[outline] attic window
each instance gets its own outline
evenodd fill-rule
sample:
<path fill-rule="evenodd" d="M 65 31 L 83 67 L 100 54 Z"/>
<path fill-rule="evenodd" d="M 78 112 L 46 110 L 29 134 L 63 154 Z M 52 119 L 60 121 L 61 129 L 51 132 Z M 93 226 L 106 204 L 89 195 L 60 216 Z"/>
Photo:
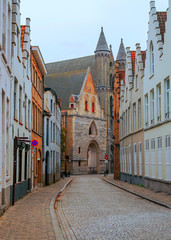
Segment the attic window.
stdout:
<path fill-rule="evenodd" d="M 71 104 L 71 108 L 74 108 L 74 104 Z"/>

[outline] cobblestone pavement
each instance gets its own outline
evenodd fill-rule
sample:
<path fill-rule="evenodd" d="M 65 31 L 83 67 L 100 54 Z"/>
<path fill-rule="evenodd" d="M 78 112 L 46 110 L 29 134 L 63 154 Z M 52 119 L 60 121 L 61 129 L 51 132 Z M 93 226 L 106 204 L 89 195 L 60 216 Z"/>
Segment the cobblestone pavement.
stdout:
<path fill-rule="evenodd" d="M 160 202 L 167 205 L 171 207 L 171 195 L 167 194 L 167 193 L 155 191 L 142 187 L 137 186 L 129 183 L 113 179 L 113 175 L 110 175 L 104 178 L 115 184 L 128 190 L 144 196 L 145 197 L 149 198 L 158 202 Z"/>
<path fill-rule="evenodd" d="M 9 208 L 1 218 L 0 216 L 0 240 L 26 240 L 24 239 L 31 240 L 56 240 L 55 234 L 53 228 L 52 221 L 50 213 L 50 204 L 53 197 L 64 185 L 70 178 L 65 178 L 54 184 L 48 187 L 40 188 L 32 193 L 30 193 L 22 199 L 16 202 L 14 206 L 9 207 Z"/>
<path fill-rule="evenodd" d="M 56 213 L 65 239 L 92 240 L 136 240 L 134 239 L 143 240 L 171 240 L 171 210 L 162 207 L 126 192 L 103 181 L 99 177 L 93 176 L 80 176 L 78 177 L 74 177 L 72 182 L 68 188 L 67 187 L 57 200 L 56 205 Z"/>

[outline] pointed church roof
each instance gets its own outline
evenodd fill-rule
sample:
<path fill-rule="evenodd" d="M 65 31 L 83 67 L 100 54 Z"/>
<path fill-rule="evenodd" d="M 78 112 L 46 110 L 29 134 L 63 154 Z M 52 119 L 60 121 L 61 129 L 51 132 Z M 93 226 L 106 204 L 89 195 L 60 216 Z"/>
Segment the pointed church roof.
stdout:
<path fill-rule="evenodd" d="M 107 44 L 105 36 L 103 31 L 103 27 L 101 27 L 101 31 L 97 46 L 95 52 L 95 53 L 99 51 L 106 51 L 110 52 Z"/>
<path fill-rule="evenodd" d="M 121 41 L 118 53 L 116 60 L 117 61 L 126 61 L 126 55 L 125 48 L 123 43 L 123 39 L 121 37 Z"/>

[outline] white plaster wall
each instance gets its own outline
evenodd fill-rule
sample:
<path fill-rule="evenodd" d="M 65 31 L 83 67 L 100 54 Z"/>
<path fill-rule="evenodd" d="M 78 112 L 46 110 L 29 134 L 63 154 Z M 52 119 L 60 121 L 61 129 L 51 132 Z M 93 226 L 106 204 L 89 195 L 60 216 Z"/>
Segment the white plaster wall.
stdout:
<path fill-rule="evenodd" d="M 11 10 L 12 6 L 12 0 L 7 0 L 5 1 L 6 7 L 6 13 L 5 13 L 7 17 L 6 20 L 6 30 L 5 28 L 6 36 L 6 47 L 5 51 L 1 50 L 0 51 L 0 157 L 0 194 L 2 190 L 3 187 L 5 189 L 10 186 L 10 179 L 11 175 L 10 168 L 10 143 L 9 145 L 10 139 L 11 124 L 10 117 L 10 106 L 11 102 L 10 101 L 10 88 L 11 74 L 8 68 L 11 69 L 11 62 L 10 58 L 11 48 L 8 48 L 8 42 L 11 42 L 11 33 L 9 36 L 7 33 L 12 31 L 11 25 L 12 13 L 12 11 L 10 15 L 10 21 L 8 24 L 8 4 Z M 0 1 L 0 45 L 2 48 L 2 37 L 3 11 L 3 1 Z M 5 111 L 2 111 L 2 92 L 4 92 L 5 96 Z M 8 123 L 6 120 L 7 112 L 7 98 L 9 101 L 9 119 Z M 5 122 L 4 129 L 5 133 L 3 137 L 2 135 L 2 117 L 4 117 Z M 6 129 L 8 126 L 8 133 L 9 131 L 8 140 L 6 134 Z M 5 63 L 4 59 L 1 54 L 4 54 L 7 61 L 7 63 Z M 8 154 L 6 151 L 7 145 L 8 147 Z M 1 204 L 1 197 L 0 199 L 0 206 Z"/>
<path fill-rule="evenodd" d="M 166 43 L 162 44 L 163 51 L 159 50 L 159 44 L 157 43 L 158 39 L 156 36 L 156 31 L 157 31 L 155 27 L 158 26 L 158 22 L 153 22 L 156 18 L 156 11 L 155 6 L 153 1 L 151 4 L 151 9 L 149 17 L 149 28 L 147 46 L 147 55 L 145 72 L 144 83 L 144 97 L 148 92 L 148 96 L 149 108 L 148 106 L 149 114 L 150 118 L 150 92 L 154 87 L 154 111 L 155 121 L 154 125 L 157 124 L 157 85 L 161 82 L 161 119 L 162 125 L 155 126 L 155 128 L 149 129 L 146 130 L 144 136 L 144 140 L 150 140 L 155 137 L 155 178 L 158 178 L 157 147 L 157 137 L 162 137 L 162 164 L 163 168 L 162 179 L 165 180 L 165 144 L 164 140 L 165 136 L 171 134 L 171 121 L 165 121 L 165 110 L 164 87 L 164 80 L 169 76 L 171 84 L 171 66 L 170 68 L 171 50 L 170 46 L 171 40 L 171 8 L 168 9 L 167 15 L 166 30 L 164 38 Z M 150 44 L 151 40 L 153 41 L 154 51 L 154 74 L 155 75 L 151 76 L 150 71 Z M 151 150 L 149 150 L 149 159 L 150 177 L 151 175 Z M 170 98 L 170 106 L 171 104 L 171 97 Z M 169 0 L 170 4 L 171 7 L 171 1 Z M 171 90 L 169 95 L 171 96 Z M 150 119 L 149 117 L 149 125 L 150 123 Z M 160 53 L 163 52 L 163 55 Z M 145 111 L 144 116 L 145 118 Z M 171 112 L 171 106 L 170 109 Z M 150 146 L 151 149 L 151 143 Z"/>

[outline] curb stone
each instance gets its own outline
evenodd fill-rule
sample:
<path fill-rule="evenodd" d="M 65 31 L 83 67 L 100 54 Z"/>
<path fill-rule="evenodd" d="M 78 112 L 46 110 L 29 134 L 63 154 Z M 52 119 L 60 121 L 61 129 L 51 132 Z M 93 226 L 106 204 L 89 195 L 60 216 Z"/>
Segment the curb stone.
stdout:
<path fill-rule="evenodd" d="M 56 200 L 58 196 L 67 186 L 73 179 L 71 178 L 64 186 L 60 191 L 55 194 L 51 201 L 50 206 L 50 213 L 52 221 L 53 228 L 55 233 L 56 239 L 57 240 L 64 240 L 64 239 L 61 228 L 60 228 L 59 224 L 54 208 Z"/>
<path fill-rule="evenodd" d="M 110 184 L 123 190 L 135 195 L 151 202 L 157 204 L 166 208 L 171 209 L 171 206 L 168 205 L 163 203 L 150 198 L 146 197 L 142 195 L 129 190 L 114 183 L 113 183 L 110 181 L 106 179 L 102 178 L 102 180 Z"/>

